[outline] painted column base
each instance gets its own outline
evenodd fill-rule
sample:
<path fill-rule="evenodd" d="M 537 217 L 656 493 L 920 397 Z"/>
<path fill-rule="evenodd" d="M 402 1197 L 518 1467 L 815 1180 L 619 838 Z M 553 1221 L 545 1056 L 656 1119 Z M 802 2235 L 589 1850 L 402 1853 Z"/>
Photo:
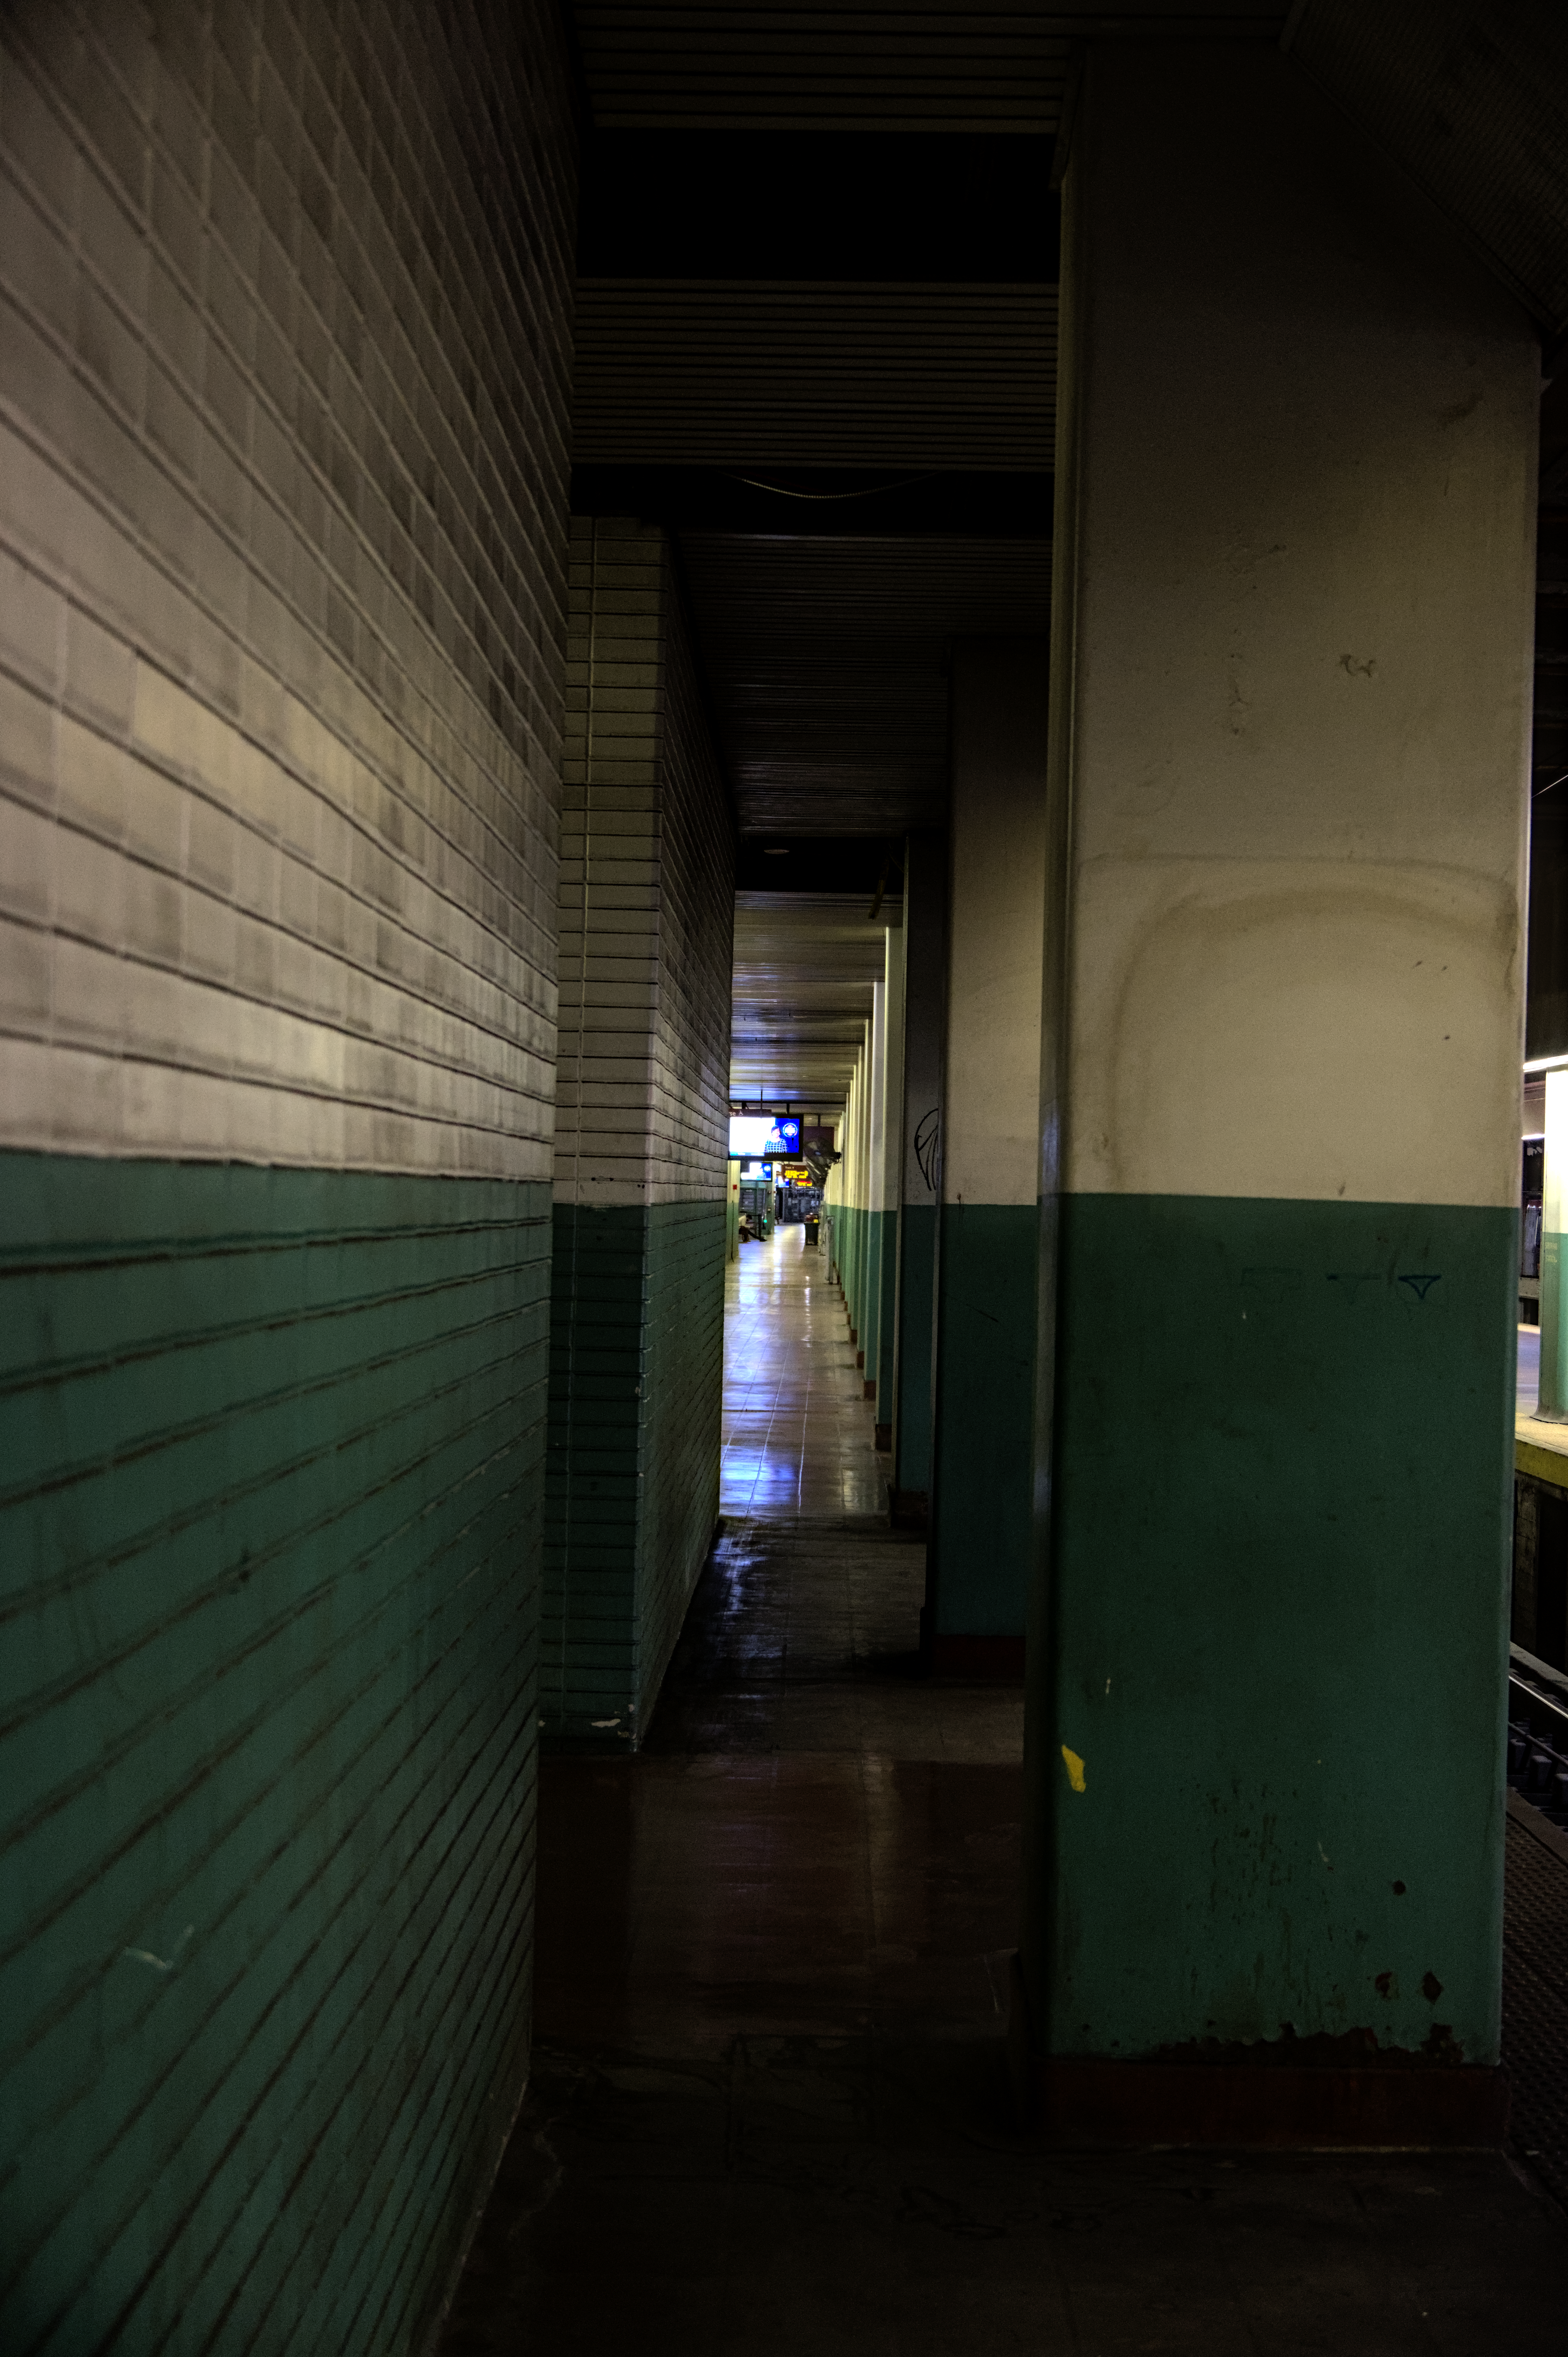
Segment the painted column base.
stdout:
<path fill-rule="evenodd" d="M 868 1377 L 863 1383 L 863 1396 L 868 1400 L 875 1400 L 877 1385 L 875 1378 Z M 864 1366 L 864 1357 L 858 1363 Z"/>
<path fill-rule="evenodd" d="M 1298 2149 L 1498 2149 L 1505 2143 L 1510 2093 L 1504 2070 L 1393 2056 L 1313 2062 L 1281 2060 L 1282 2048 L 1261 2049 L 1253 2061 L 1113 2061 L 1040 2056 L 1030 2048 L 1027 2003 L 1019 1955 L 1011 1959 L 1007 2061 L 1018 2124 L 1061 2148 L 1191 2147 Z"/>
<path fill-rule="evenodd" d="M 857 1349 L 856 1357 L 856 1368 L 863 1370 L 865 1365 L 865 1354 L 863 1351 Z M 856 1329 L 851 1327 L 851 1339 L 852 1344 L 857 1341 Z"/>
<path fill-rule="evenodd" d="M 874 1446 L 878 1452 L 890 1452 L 893 1445 L 893 1429 L 891 1422 L 879 1422 L 875 1425 Z M 875 1386 L 867 1385 L 868 1395 L 875 1393 Z"/>
<path fill-rule="evenodd" d="M 1051 2143 L 1079 2148 L 1141 2146 L 1335 2149 L 1498 2148 L 1505 2139 L 1509 2113 L 1508 2082 L 1500 2068 L 1389 2063 L 1362 2068 L 1323 2065 L 1110 2061 L 1029 2057 L 1026 2082 L 1026 2124 Z"/>
<path fill-rule="evenodd" d="M 889 1491 L 889 1515 L 891 1526 L 899 1529 L 926 1531 L 929 1522 L 929 1496 L 926 1491 L 894 1489 Z"/>

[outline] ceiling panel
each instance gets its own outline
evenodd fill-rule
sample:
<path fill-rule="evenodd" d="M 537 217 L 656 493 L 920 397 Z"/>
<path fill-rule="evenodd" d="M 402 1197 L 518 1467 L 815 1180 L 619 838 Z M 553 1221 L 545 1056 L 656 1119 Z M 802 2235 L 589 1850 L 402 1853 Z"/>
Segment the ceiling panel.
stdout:
<path fill-rule="evenodd" d="M 681 535 L 682 565 L 723 756 L 742 830 L 801 834 L 893 834 L 942 822 L 946 807 L 949 654 L 954 636 L 1045 635 L 1048 623 L 1050 543 L 946 537 L 797 537 L 689 533 Z"/>
<path fill-rule="evenodd" d="M 731 1096 L 843 1101 L 872 1009 L 874 985 L 884 975 L 887 927 L 901 920 L 901 903 L 885 899 L 874 922 L 865 895 L 776 894 L 746 891 L 736 895 L 732 1022 Z"/>
<path fill-rule="evenodd" d="M 1251 33 L 1276 38 L 1286 11 L 1254 0 L 1214 0 L 1205 8 L 1166 0 L 1049 11 L 1025 0 L 1004 5 L 951 5 L 769 6 L 728 5 L 728 0 L 576 0 L 575 14 L 585 84 L 595 123 L 604 128 L 789 128 L 1018 133 L 1053 133 L 1060 113 L 1072 42 L 1088 35 L 1194 33 L 1208 37 Z"/>
<path fill-rule="evenodd" d="M 726 5 L 720 0 L 696 0 L 696 5 L 626 5 L 623 0 L 578 0 L 575 13 L 584 70 L 596 124 L 603 127 L 773 127 L 1034 132 L 1055 128 L 1071 38 L 1022 0 L 1010 6 L 795 7 Z"/>
<path fill-rule="evenodd" d="M 1053 462 L 1058 290 L 1049 285 L 805 283 L 590 278 L 577 282 L 574 455 L 577 465 L 949 468 L 1047 471 Z"/>

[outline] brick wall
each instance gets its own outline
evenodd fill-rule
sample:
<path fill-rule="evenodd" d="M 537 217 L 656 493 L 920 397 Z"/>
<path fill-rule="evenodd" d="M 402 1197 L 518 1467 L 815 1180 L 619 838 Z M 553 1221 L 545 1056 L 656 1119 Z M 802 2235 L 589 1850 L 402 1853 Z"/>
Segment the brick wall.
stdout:
<path fill-rule="evenodd" d="M 717 1518 L 735 845 L 728 807 L 705 721 L 670 549 L 660 530 L 627 520 L 574 519 L 561 882 L 561 1020 L 542 1708 L 555 1739 L 619 1743 L 639 1739 Z"/>
<path fill-rule="evenodd" d="M 0 1710 L 0 2337 L 7 2350 L 403 2351 L 429 2330 L 526 2070 L 540 1499 L 543 1448 L 575 157 L 558 23 L 548 6 L 82 6 L 31 0 L 0 26 L 0 1369 L 6 1431 L 0 1531 L 8 1572 Z"/>

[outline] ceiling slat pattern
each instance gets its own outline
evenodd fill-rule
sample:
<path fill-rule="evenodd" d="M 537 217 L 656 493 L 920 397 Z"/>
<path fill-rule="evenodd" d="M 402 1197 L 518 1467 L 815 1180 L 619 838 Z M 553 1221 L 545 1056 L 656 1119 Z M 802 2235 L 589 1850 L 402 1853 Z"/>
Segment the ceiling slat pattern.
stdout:
<path fill-rule="evenodd" d="M 865 897 L 743 892 L 736 895 L 732 1020 L 731 1096 L 822 1097 L 824 1102 L 843 1100 L 873 1004 L 873 986 L 884 973 L 886 928 L 901 914 L 897 901 L 886 900 L 873 922 Z"/>
<path fill-rule="evenodd" d="M 688 532 L 681 539 L 683 574 L 695 617 L 725 758 L 743 831 L 886 834 L 940 823 L 946 804 L 949 649 L 954 636 L 1044 635 L 1049 623 L 1049 543 L 931 537 L 793 538 Z"/>
<path fill-rule="evenodd" d="M 1047 471 L 1053 459 L 1058 296 L 1054 285 L 806 284 L 588 278 L 578 283 L 574 457 L 579 465 L 793 466 Z"/>
<path fill-rule="evenodd" d="M 719 128 L 1051 133 L 1058 125 L 1073 41 L 1089 36 L 1277 36 L 1286 12 L 1273 0 L 1214 0 L 1199 9 L 1176 0 L 1047 11 L 1026 0 L 964 5 L 946 0 L 884 6 L 746 6 L 709 0 L 575 0 L 579 42 L 595 121 L 602 128 Z"/>
<path fill-rule="evenodd" d="M 579 38 L 596 121 L 602 127 L 773 127 L 1034 132 L 1054 128 L 1059 109 L 1070 38 L 1029 7 L 902 6 L 894 8 L 624 5 L 610 0 L 578 0 Z"/>

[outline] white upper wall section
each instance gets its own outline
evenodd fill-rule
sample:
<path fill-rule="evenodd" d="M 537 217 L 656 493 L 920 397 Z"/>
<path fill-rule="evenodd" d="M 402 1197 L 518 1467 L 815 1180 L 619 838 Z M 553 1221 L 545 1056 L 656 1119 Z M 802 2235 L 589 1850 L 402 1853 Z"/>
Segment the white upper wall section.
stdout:
<path fill-rule="evenodd" d="M 703 719 L 665 533 L 634 519 L 571 519 L 568 662 L 559 898 L 560 1019 L 554 1200 L 590 1208 L 720 1200 L 726 1190 L 735 848 L 726 799 Z"/>
<path fill-rule="evenodd" d="M 1065 188 L 1064 414 L 1058 463 L 1058 653 L 1069 665 L 1070 852 L 1067 1186 L 1079 1190 L 1506 1204 L 1517 1201 L 1539 355 L 1527 322 L 1423 201 L 1283 59 L 1264 50 L 1110 45 L 1091 55 Z"/>
<path fill-rule="evenodd" d="M 955 651 L 952 684 L 952 778 L 942 1170 L 944 1201 L 1000 1205 L 1034 1203 L 1038 1198 L 1040 1025 L 1045 912 L 1047 644 L 1043 639 L 960 642 Z"/>
<path fill-rule="evenodd" d="M 927 1204 L 934 1192 L 926 1174 L 932 1167 L 936 1143 L 931 1134 L 940 1115 L 942 1034 L 946 984 L 947 846 L 945 838 L 927 830 L 908 838 L 904 925 L 906 992 L 901 1186 L 904 1201 Z"/>
<path fill-rule="evenodd" d="M 907 1009 L 906 926 L 903 922 L 886 929 L 885 1001 L 886 1042 L 884 1070 L 884 1110 L 879 1207 L 896 1212 L 900 1203 L 901 1184 Z"/>
<path fill-rule="evenodd" d="M 451 115 L 451 80 L 411 78 L 397 156 L 368 148 L 365 106 L 305 105 L 274 73 L 267 141 L 221 129 L 182 79 L 184 50 L 123 10 L 92 27 L 46 6 L 7 24 L 4 373 L 0 393 L 0 1145 L 16 1148 L 542 1178 L 551 1172 L 555 1007 L 555 862 L 564 665 L 573 161 L 547 37 L 517 16 L 518 66 L 535 119 L 500 134 Z M 223 43 L 237 74 L 262 73 L 259 16 L 226 11 Z M 275 142 L 322 165 L 278 167 Z"/>

